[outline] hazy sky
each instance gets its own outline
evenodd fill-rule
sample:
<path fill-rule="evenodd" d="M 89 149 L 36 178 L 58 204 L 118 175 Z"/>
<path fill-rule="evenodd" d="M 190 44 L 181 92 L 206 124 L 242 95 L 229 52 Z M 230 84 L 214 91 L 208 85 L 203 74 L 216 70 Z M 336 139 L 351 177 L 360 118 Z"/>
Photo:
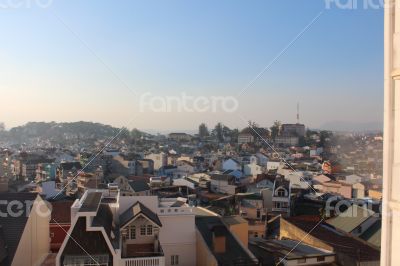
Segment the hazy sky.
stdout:
<path fill-rule="evenodd" d="M 296 103 L 300 101 L 301 121 L 311 127 L 319 127 L 326 122 L 339 121 L 363 123 L 382 121 L 383 97 L 383 9 L 340 9 L 333 4 L 327 10 L 325 0 L 250 0 L 148 1 L 53 0 L 46 9 L 41 7 L 47 0 L 26 0 L 14 1 L 0 0 L 0 83 L 0 121 L 4 121 L 8 128 L 31 121 L 72 121 L 83 120 L 144 129 L 194 129 L 202 122 L 212 125 L 219 120 L 232 127 L 245 126 L 245 120 L 253 120 L 266 127 L 276 119 L 286 122 L 296 122 Z M 184 103 L 190 107 L 194 103 L 172 100 L 170 112 L 159 112 L 145 104 L 154 103 L 159 105 L 174 97 L 182 97 L 182 92 L 197 99 L 211 101 L 213 96 L 235 97 L 239 106 L 235 112 L 221 111 L 217 104 L 216 112 L 209 106 L 206 112 L 178 112 L 178 105 Z M 238 95 L 265 67 L 269 68 L 243 94 Z M 22 4 L 19 8 L 7 6 L 14 2 Z M 315 18 L 315 22 L 292 42 Z"/>

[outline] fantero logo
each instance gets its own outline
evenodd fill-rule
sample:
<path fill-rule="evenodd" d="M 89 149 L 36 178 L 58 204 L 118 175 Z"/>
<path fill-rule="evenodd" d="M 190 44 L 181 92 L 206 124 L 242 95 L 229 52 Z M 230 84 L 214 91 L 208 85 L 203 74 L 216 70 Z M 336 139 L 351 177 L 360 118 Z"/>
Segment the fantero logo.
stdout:
<path fill-rule="evenodd" d="M 34 204 L 35 201 L 29 200 L 22 201 L 16 200 L 10 200 L 12 201 L 4 200 L 0 200 L 0 218 L 15 218 L 24 216 L 27 217 L 33 212 L 42 217 L 48 217 L 51 213 L 51 209 L 49 208 L 50 204 L 48 204 L 44 201 L 37 201 L 37 204 Z"/>
<path fill-rule="evenodd" d="M 231 96 L 210 96 L 212 97 L 199 96 L 199 97 L 187 95 L 186 93 L 182 93 L 178 96 L 155 96 L 150 93 L 145 93 L 141 95 L 139 103 L 140 112 L 150 111 L 155 112 L 163 112 L 167 113 L 172 112 L 187 112 L 191 113 L 196 112 L 202 113 L 207 112 L 226 112 L 230 113 L 235 112 L 238 108 L 239 104 L 237 99 Z"/>

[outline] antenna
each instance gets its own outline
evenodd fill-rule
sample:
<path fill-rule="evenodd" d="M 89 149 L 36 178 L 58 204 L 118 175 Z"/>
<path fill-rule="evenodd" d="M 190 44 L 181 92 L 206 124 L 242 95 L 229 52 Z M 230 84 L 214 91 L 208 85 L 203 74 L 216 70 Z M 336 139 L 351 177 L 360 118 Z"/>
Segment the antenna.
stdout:
<path fill-rule="evenodd" d="M 301 123 L 300 122 L 300 106 L 298 101 L 297 106 L 297 124 Z"/>

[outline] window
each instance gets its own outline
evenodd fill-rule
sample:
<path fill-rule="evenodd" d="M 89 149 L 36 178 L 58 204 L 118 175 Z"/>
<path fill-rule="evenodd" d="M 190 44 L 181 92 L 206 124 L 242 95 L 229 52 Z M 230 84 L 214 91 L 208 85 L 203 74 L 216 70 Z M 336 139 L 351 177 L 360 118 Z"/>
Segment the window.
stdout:
<path fill-rule="evenodd" d="M 317 261 L 320 262 L 325 261 L 325 257 L 317 257 Z"/>
<path fill-rule="evenodd" d="M 279 188 L 276 192 L 276 195 L 279 197 L 285 197 L 285 193 L 286 194 L 284 189 L 283 188 Z"/>
<path fill-rule="evenodd" d="M 152 225 L 147 225 L 147 235 L 152 235 L 153 233 L 153 229 Z"/>
<path fill-rule="evenodd" d="M 130 227 L 130 239 L 136 239 L 136 225 L 135 227 L 134 225 Z"/>
<path fill-rule="evenodd" d="M 146 235 L 146 225 L 141 225 L 140 228 L 140 234 L 142 235 Z"/>
<path fill-rule="evenodd" d="M 261 218 L 261 213 L 260 209 L 257 209 L 257 218 Z"/>
<path fill-rule="evenodd" d="M 171 265 L 179 265 L 179 256 L 177 255 L 172 255 L 171 258 Z"/>

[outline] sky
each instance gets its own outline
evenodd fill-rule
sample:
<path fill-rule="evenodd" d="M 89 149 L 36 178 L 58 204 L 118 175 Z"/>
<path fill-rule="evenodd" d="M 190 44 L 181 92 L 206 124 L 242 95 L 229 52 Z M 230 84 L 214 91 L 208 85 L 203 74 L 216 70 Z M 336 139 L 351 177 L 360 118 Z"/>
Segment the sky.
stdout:
<path fill-rule="evenodd" d="M 383 114 L 383 8 L 363 7 L 364 0 L 348 0 L 359 4 L 351 8 L 343 8 L 347 0 L 203 0 L 199 1 L 183 0 L 110 1 L 94 0 L 0 0 L 0 121 L 5 122 L 7 129 L 31 121 L 94 121 L 121 127 L 161 130 L 196 129 L 202 121 L 211 127 L 219 121 L 230 127 L 244 127 L 249 119 L 263 126 L 269 126 L 276 120 L 289 123 L 296 122 L 297 102 L 300 106 L 300 121 L 310 128 L 320 128 L 330 124 L 366 124 L 381 123 Z"/>

